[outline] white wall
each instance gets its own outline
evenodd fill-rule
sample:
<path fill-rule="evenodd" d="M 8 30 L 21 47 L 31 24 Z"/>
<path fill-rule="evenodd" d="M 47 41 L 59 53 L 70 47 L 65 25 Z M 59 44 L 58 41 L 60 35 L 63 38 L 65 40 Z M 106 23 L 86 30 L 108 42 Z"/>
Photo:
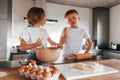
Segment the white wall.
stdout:
<path fill-rule="evenodd" d="M 119 37 L 120 33 L 120 5 L 116 5 L 118 6 L 115 6 L 111 8 L 110 9 L 110 40 L 109 38 L 110 42 L 113 42 L 117 44 L 120 44 L 120 35 Z"/>
<path fill-rule="evenodd" d="M 50 19 L 54 19 L 58 20 L 58 22 L 54 24 L 46 24 L 45 27 L 48 31 L 52 39 L 58 42 L 60 35 L 62 31 L 65 26 L 69 26 L 68 25 L 65 20 L 64 17 L 65 12 L 69 9 L 75 9 L 79 12 L 81 20 L 80 21 L 80 26 L 82 26 L 84 28 L 91 34 L 92 32 L 91 33 L 92 27 L 91 29 L 92 23 L 92 9 L 86 8 L 77 7 L 71 6 L 63 5 L 48 3 L 46 4 L 46 8 L 47 18 Z M 24 22 L 23 17 L 27 15 L 26 14 L 29 8 L 31 8 L 33 5 L 31 1 L 32 0 L 13 0 L 13 14 L 14 12 L 13 17 L 13 45 L 19 44 L 19 36 L 23 29 L 24 28 L 26 27 L 26 23 Z"/>
<path fill-rule="evenodd" d="M 23 17 L 27 17 L 26 16 L 28 9 L 32 7 L 33 5 L 32 0 L 13 0 L 12 11 L 13 15 L 12 13 L 12 41 L 13 41 L 11 45 L 18 45 L 19 43 L 19 36 L 23 29 L 24 28 L 28 25 L 26 23 L 23 18 Z"/>
<path fill-rule="evenodd" d="M 79 25 L 84 28 L 91 34 L 92 32 L 91 33 L 92 27 L 91 29 L 92 25 L 92 9 L 79 7 L 64 5 L 49 3 L 47 3 L 47 9 L 46 7 L 47 14 L 47 18 L 50 19 L 54 19 L 58 20 L 58 22 L 54 24 L 46 24 L 47 27 L 46 27 L 48 31 L 49 32 L 51 37 L 53 38 L 51 39 L 58 41 L 61 33 L 64 27 L 68 26 L 68 25 L 64 17 L 65 14 L 67 10 L 72 9 L 76 9 L 78 12 L 80 16 L 80 20 Z M 50 34 L 53 33 L 55 34 Z M 56 36 L 57 35 L 59 36 Z"/>

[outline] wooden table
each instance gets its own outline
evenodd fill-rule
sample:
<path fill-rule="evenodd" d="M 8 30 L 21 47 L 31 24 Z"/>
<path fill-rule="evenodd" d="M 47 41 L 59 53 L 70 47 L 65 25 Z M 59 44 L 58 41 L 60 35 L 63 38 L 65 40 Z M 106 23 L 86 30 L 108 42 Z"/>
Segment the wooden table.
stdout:
<path fill-rule="evenodd" d="M 98 62 L 107 66 L 109 66 L 119 70 L 119 72 L 110 74 L 103 75 L 91 77 L 90 77 L 79 79 L 76 80 L 120 80 L 120 60 L 114 59 L 109 59 L 111 60 L 106 60 L 96 61 L 94 62 Z M 4 68 L 5 69 L 1 68 L 0 67 L 0 72 L 4 72 L 8 74 L 5 76 L 1 76 L 1 73 L 0 76 L 0 80 L 30 80 L 30 78 L 25 78 L 24 76 L 20 76 L 17 70 L 19 68 L 8 68 L 10 69 Z M 59 78 L 59 80 L 65 80 L 62 76 L 62 74 Z"/>

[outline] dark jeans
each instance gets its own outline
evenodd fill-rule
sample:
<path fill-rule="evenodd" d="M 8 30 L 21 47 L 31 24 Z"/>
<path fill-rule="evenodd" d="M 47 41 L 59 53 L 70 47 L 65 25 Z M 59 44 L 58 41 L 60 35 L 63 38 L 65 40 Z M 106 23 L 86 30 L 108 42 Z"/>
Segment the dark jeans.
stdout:
<path fill-rule="evenodd" d="M 36 54 L 37 53 L 31 53 L 27 56 L 27 60 L 33 59 L 31 60 L 36 60 L 37 64 L 41 64 L 41 62 L 37 59 Z"/>

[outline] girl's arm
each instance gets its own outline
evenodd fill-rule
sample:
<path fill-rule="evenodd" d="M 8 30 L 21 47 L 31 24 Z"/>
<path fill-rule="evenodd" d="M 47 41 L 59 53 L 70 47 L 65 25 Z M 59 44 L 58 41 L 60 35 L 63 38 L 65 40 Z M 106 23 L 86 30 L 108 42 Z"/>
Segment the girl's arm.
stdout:
<path fill-rule="evenodd" d="M 55 42 L 49 37 L 48 36 L 48 40 L 47 38 L 48 42 L 52 45 L 56 45 L 55 46 L 59 44 Z"/>
<path fill-rule="evenodd" d="M 93 44 L 90 38 L 88 38 L 87 41 L 87 47 L 85 52 L 83 53 L 85 54 L 89 53 L 90 49 L 91 50 L 93 46 Z"/>
<path fill-rule="evenodd" d="M 57 46 L 56 47 L 60 48 L 64 47 L 62 45 L 55 42 L 54 42 L 49 36 L 48 41 L 51 45 Z"/>
<path fill-rule="evenodd" d="M 59 43 L 59 44 L 55 42 L 49 37 L 48 40 L 51 45 L 55 45 L 56 47 L 56 45 L 61 48 L 63 47 L 63 45 L 66 41 L 68 33 L 68 29 L 66 28 L 65 27 L 63 36 L 61 36 Z"/>
<path fill-rule="evenodd" d="M 27 50 L 32 48 L 36 48 L 37 46 L 41 46 L 42 44 L 42 42 L 39 38 L 35 43 L 29 44 L 27 44 L 27 43 L 24 39 L 20 38 L 20 45 L 19 49 L 22 50 Z"/>

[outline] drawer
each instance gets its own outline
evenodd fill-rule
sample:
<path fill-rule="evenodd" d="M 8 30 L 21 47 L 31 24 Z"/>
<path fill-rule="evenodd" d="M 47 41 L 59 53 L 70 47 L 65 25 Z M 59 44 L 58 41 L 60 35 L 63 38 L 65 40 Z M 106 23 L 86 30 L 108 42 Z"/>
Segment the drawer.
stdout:
<path fill-rule="evenodd" d="M 23 60 L 30 54 L 28 53 L 11 53 L 10 58 L 10 60 Z"/>

